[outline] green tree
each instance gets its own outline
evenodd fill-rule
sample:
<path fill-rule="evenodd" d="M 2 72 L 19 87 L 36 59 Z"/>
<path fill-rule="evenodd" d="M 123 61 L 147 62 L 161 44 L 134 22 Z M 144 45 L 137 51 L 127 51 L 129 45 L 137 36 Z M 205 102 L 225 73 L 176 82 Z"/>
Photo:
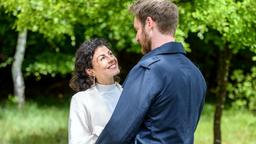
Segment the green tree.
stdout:
<path fill-rule="evenodd" d="M 45 38 L 54 43 L 57 41 L 66 40 L 67 36 L 69 37 L 73 46 L 75 46 L 77 41 L 77 34 L 82 33 L 76 31 L 78 26 L 83 27 L 82 31 L 83 35 L 81 39 L 78 43 L 86 39 L 93 37 L 103 37 L 108 39 L 113 44 L 115 49 L 120 50 L 127 47 L 132 51 L 139 51 L 131 45 L 135 44 L 132 38 L 134 34 L 130 29 L 132 28 L 131 17 L 128 13 L 127 8 L 129 1 L 125 2 L 117 2 L 113 0 L 106 0 L 102 1 L 98 0 L 66 0 L 62 1 L 48 0 L 23 0 L 19 1 L 11 0 L 8 1 L 0 0 L 0 6 L 5 9 L 6 12 L 16 17 L 14 27 L 17 32 L 21 34 L 29 33 L 33 32 L 43 34 Z M 33 74 L 40 79 L 40 75 L 47 75 L 49 74 L 53 76 L 57 73 L 65 74 L 70 73 L 72 69 L 73 53 L 68 55 L 59 53 L 60 49 L 64 48 L 56 48 L 55 52 L 45 52 L 36 56 L 35 62 L 29 63 L 25 69 L 28 75 Z M 14 84 L 14 93 L 18 98 L 19 105 L 23 104 L 25 100 L 24 91 L 25 86 L 24 86 L 22 70 L 22 61 L 24 58 L 27 36 L 24 34 L 22 43 L 18 42 L 16 48 L 16 52 L 12 67 Z M 57 58 L 61 58 L 63 63 L 61 64 Z M 1 65 L 5 66 L 10 60 Z M 16 77 L 19 77 L 20 82 L 18 82 Z M 23 43 L 23 46 L 19 45 Z M 19 84 L 19 86 L 15 86 L 15 85 Z"/>
<path fill-rule="evenodd" d="M 27 29 L 22 30 L 24 31 L 19 32 L 18 36 L 17 47 L 16 45 L 16 50 L 13 63 L 12 66 L 12 75 L 14 87 L 14 94 L 18 97 L 19 107 L 23 107 L 22 106 L 25 102 L 25 96 L 24 92 L 25 88 L 23 75 L 22 72 L 22 63 L 24 58 L 25 52 L 26 43 L 27 37 Z"/>
<path fill-rule="evenodd" d="M 24 104 L 25 100 L 24 90 L 25 88 L 22 72 L 22 63 L 24 58 L 27 36 L 27 31 L 29 30 L 33 31 L 37 31 L 44 34 L 47 38 L 52 38 L 56 36 L 61 36 L 64 34 L 69 34 L 73 40 L 72 21 L 74 20 L 68 14 L 70 10 L 68 6 L 64 1 L 56 2 L 58 1 L 53 1 L 41 0 L 43 1 L 29 0 L 31 1 L 25 0 L 18 1 L 12 0 L 8 1 L 0 0 L 0 6 L 5 9 L 7 13 L 10 13 L 16 17 L 15 26 L 16 31 L 19 32 L 17 45 L 13 63 L 12 68 L 12 74 L 14 85 L 14 94 L 18 97 L 18 101 L 20 108 Z"/>
<path fill-rule="evenodd" d="M 216 47 L 217 47 L 216 52 L 218 52 L 219 57 L 217 67 L 217 84 L 215 92 L 216 98 L 216 107 L 214 119 L 214 144 L 221 144 L 221 122 L 222 112 L 224 105 L 227 93 L 227 85 L 228 85 L 231 62 L 232 57 L 237 54 L 240 50 L 245 49 L 249 49 L 255 52 L 256 46 L 256 35 L 255 31 L 256 29 L 255 25 L 256 23 L 255 18 L 256 7 L 255 9 L 256 3 L 252 0 L 244 0 L 240 1 L 228 0 L 194 0 L 196 1 L 185 3 L 181 3 L 182 6 L 181 13 L 182 20 L 181 27 L 186 31 L 196 32 L 200 38 L 207 42 L 213 42 Z"/>
<path fill-rule="evenodd" d="M 243 108 L 245 107 L 249 109 L 250 110 L 255 111 L 256 109 L 256 68 L 255 66 L 251 68 L 251 71 L 246 73 L 244 70 L 240 69 L 234 71 L 231 76 L 232 84 L 231 82 L 228 84 L 229 98 L 234 101 L 232 101 L 232 106 L 238 108 Z"/>

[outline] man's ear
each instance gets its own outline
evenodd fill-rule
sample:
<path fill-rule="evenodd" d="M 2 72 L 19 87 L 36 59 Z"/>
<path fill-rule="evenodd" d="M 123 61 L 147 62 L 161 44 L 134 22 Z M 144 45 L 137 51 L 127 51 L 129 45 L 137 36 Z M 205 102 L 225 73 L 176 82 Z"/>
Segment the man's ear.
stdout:
<path fill-rule="evenodd" d="M 90 76 L 94 76 L 94 72 L 93 69 L 85 69 L 85 72 Z"/>
<path fill-rule="evenodd" d="M 147 17 L 146 20 L 146 25 L 151 29 L 154 27 L 155 23 L 155 22 L 151 17 Z"/>

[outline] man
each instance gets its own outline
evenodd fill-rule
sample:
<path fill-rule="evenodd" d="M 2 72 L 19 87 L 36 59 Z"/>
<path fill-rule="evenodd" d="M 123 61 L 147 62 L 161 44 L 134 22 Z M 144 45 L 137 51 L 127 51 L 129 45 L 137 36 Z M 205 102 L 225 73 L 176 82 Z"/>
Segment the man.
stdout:
<path fill-rule="evenodd" d="M 142 48 L 142 52 L 145 54 L 139 62 L 133 68 L 130 72 L 123 86 L 124 88 L 112 117 L 98 139 L 96 144 L 124 144 L 128 143 L 143 144 L 193 144 L 194 140 L 194 133 L 197 126 L 204 102 L 206 90 L 206 83 L 200 71 L 185 55 L 184 49 L 180 43 L 175 42 L 174 36 L 178 21 L 178 11 L 176 6 L 168 0 L 138 0 L 130 7 L 130 11 L 135 15 L 134 26 L 137 32 L 136 39 Z"/>

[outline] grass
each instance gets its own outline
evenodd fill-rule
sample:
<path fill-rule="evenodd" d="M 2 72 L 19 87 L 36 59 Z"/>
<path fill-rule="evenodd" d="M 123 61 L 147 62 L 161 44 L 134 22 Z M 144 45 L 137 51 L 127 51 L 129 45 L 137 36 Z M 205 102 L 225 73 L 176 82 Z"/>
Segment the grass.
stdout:
<path fill-rule="evenodd" d="M 15 106 L 11 105 L 11 106 L 8 105 L 0 109 L 0 143 L 3 144 L 67 144 L 67 122 L 68 106 L 62 108 L 54 106 L 39 106 L 35 103 L 27 103 L 23 109 L 19 110 Z"/>
<path fill-rule="evenodd" d="M 222 135 L 222 144 L 256 144 L 256 115 L 254 115 L 250 112 L 246 110 L 237 110 L 231 108 L 229 109 L 225 109 L 223 113 L 222 121 L 221 125 Z M 214 107 L 211 105 L 206 105 L 204 108 L 203 113 L 196 131 L 195 136 L 195 144 L 213 144 L 213 125 Z"/>
<path fill-rule="evenodd" d="M 55 105 L 53 104 L 49 105 L 45 105 L 39 104 L 35 102 L 28 102 L 24 108 L 20 110 L 15 107 L 14 105 L 10 104 L 0 106 L 0 143 L 3 144 L 67 144 L 67 125 L 68 113 L 69 107 L 67 103 L 62 105 L 61 104 Z M 256 116 L 249 112 L 245 110 L 239 110 L 229 109 L 224 111 L 224 115 L 222 121 L 222 126 L 223 144 L 256 144 Z M 213 113 L 214 107 L 208 104 L 205 107 L 195 135 L 195 144 L 213 144 Z"/>

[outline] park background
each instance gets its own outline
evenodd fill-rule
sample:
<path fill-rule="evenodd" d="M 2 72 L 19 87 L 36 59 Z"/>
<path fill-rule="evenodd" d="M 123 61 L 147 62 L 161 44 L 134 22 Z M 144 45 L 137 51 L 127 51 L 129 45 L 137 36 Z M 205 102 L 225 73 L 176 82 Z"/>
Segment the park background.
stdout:
<path fill-rule="evenodd" d="M 73 69 L 75 52 L 81 43 L 92 38 L 99 37 L 104 38 L 110 42 L 113 50 L 118 58 L 121 69 L 121 84 L 129 71 L 141 57 L 139 45 L 135 41 L 135 32 L 133 28 L 133 17 L 128 11 L 128 6 L 134 1 L 130 0 L 117 1 L 113 0 L 0 0 L 0 144 L 63 144 L 67 143 L 67 128 L 70 97 L 75 93 L 69 88 L 68 84 Z M 205 76 L 208 88 L 204 110 L 195 134 L 195 144 L 256 144 L 256 29 L 256 0 L 173 0 L 179 7 L 180 16 L 178 29 L 176 33 L 176 41 L 182 42 L 186 49 L 188 57 L 195 63 Z M 19 81 L 12 81 L 14 76 L 23 76 Z M 25 87 L 24 91 L 18 88 L 23 81 Z"/>

